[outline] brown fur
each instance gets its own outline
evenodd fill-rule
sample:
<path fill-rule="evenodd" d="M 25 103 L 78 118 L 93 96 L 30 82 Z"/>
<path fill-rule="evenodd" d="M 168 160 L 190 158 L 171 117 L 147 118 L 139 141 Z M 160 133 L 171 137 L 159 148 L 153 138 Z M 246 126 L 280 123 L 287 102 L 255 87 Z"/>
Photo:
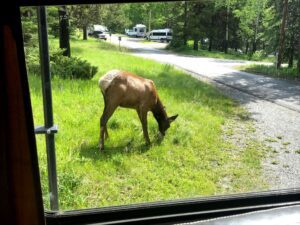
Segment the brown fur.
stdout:
<path fill-rule="evenodd" d="M 122 107 L 135 109 L 137 112 L 142 124 L 143 132 L 146 143 L 150 145 L 150 141 L 147 128 L 147 113 L 151 110 L 158 123 L 160 132 L 164 135 L 166 130 L 170 127 L 170 123 L 176 119 L 177 115 L 172 117 L 168 118 L 163 106 L 159 98 L 153 81 L 140 77 L 128 72 L 116 70 L 112 70 L 105 74 L 99 81 L 99 85 L 103 95 L 105 105 L 103 113 L 100 120 L 100 138 L 99 142 L 100 150 L 104 148 L 104 132 L 108 138 L 107 127 L 107 122 L 118 106 Z"/>

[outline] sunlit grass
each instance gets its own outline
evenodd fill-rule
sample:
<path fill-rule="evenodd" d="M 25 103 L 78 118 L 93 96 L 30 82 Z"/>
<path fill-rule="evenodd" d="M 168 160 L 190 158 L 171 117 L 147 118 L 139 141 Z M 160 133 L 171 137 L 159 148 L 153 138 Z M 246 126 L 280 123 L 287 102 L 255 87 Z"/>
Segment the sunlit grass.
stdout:
<path fill-rule="evenodd" d="M 193 78 L 169 65 L 165 65 L 127 54 L 123 48 L 121 53 L 118 48 L 103 42 L 92 39 L 87 41 L 71 40 L 72 55 L 86 59 L 93 65 L 98 65 L 98 72 L 92 80 L 73 80 L 54 77 L 52 81 L 53 107 L 55 124 L 59 125 L 59 130 L 55 137 L 56 147 L 60 209 L 72 209 L 120 205 L 143 202 L 184 198 L 257 190 L 261 189 L 264 185 L 260 177 L 260 149 L 255 147 L 240 149 L 231 157 L 232 149 L 240 148 L 223 138 L 223 127 L 228 121 L 243 115 L 243 111 L 235 102 L 219 93 L 216 89 Z M 154 81 L 161 99 L 164 104 L 169 115 L 179 114 L 178 118 L 172 125 L 163 141 L 158 138 L 157 124 L 152 115 L 148 114 L 149 133 L 152 144 L 149 148 L 145 145 L 140 122 L 134 110 L 118 108 L 108 123 L 108 129 L 110 137 L 105 143 L 106 150 L 100 153 L 98 148 L 99 128 L 99 121 L 103 108 L 103 98 L 97 85 L 99 77 L 109 70 L 115 68 L 130 71 Z M 29 76 L 35 126 L 43 124 L 43 114 L 40 77 L 36 76 Z M 46 152 L 43 135 L 37 135 L 37 141 L 44 198 L 48 209 Z M 225 188 L 222 180 L 227 177 L 230 181 Z M 50 45 L 57 45 L 57 40 L 50 39 Z"/>
<path fill-rule="evenodd" d="M 277 69 L 275 65 L 264 65 L 250 64 L 248 65 L 244 65 L 237 67 L 237 69 L 248 72 L 253 73 L 265 75 L 278 78 L 283 78 L 295 80 L 300 80 L 300 73 L 295 66 L 294 68 L 283 67 L 279 69 Z"/>
<path fill-rule="evenodd" d="M 187 42 L 187 46 L 183 46 L 177 49 L 171 49 L 174 51 L 183 54 L 196 56 L 222 59 L 237 60 L 244 60 L 257 61 L 274 62 L 276 57 L 272 56 L 265 56 L 267 57 L 260 56 L 254 53 L 255 54 L 250 54 L 238 53 L 240 52 L 233 50 L 235 49 L 228 49 L 228 53 L 225 53 L 221 51 L 217 51 L 215 50 L 209 51 L 205 49 L 201 49 L 197 50 L 198 51 L 193 50 L 193 42 L 194 41 L 190 40 Z"/>

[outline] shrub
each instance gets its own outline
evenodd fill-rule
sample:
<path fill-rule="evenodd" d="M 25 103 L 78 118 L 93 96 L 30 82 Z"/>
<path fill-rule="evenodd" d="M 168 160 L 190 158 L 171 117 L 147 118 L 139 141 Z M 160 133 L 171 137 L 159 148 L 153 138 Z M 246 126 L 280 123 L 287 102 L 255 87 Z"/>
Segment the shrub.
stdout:
<path fill-rule="evenodd" d="M 75 57 L 68 57 L 61 55 L 64 49 L 54 48 L 49 48 L 50 56 L 50 71 L 53 76 L 59 76 L 63 78 L 85 79 L 89 79 L 93 77 L 97 72 L 98 68 L 91 65 L 88 61 Z M 40 74 L 40 64 L 39 53 L 38 48 L 29 47 L 25 49 L 26 57 L 26 62 L 28 71 L 33 74 Z"/>
<path fill-rule="evenodd" d="M 62 55 L 62 49 L 55 50 L 50 56 L 51 72 L 53 76 L 59 76 L 63 78 L 85 79 L 89 79 L 93 77 L 97 72 L 97 67 L 91 65 L 88 61 L 75 57 L 67 57 Z"/>
<path fill-rule="evenodd" d="M 279 69 L 277 69 L 275 65 L 263 65 L 251 64 L 249 65 L 248 65 L 240 67 L 241 70 L 248 72 L 262 74 L 267 75 L 284 78 L 289 79 L 296 79 L 296 80 L 300 78 L 300 74 L 297 72 L 297 68 L 293 68 L 283 67 Z"/>
<path fill-rule="evenodd" d="M 25 52 L 26 58 L 25 56 L 26 61 L 27 71 L 29 71 L 29 73 L 35 74 L 39 74 L 40 72 L 39 49 L 37 47 L 31 46 L 25 46 Z"/>
<path fill-rule="evenodd" d="M 266 55 L 264 51 L 263 50 L 260 50 L 256 51 L 252 54 L 250 58 L 253 60 L 258 61 L 265 57 Z"/>

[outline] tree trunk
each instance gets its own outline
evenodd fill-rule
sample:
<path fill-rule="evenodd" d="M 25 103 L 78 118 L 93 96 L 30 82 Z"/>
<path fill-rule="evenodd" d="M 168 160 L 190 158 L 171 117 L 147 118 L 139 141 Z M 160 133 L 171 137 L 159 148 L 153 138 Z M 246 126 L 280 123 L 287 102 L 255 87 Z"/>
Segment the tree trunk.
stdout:
<path fill-rule="evenodd" d="M 249 43 L 248 39 L 246 43 L 246 48 L 245 53 L 247 56 L 248 53 L 249 47 Z"/>
<path fill-rule="evenodd" d="M 66 9 L 66 6 L 60 6 L 58 10 L 59 14 L 59 44 L 60 48 L 65 49 L 65 50 L 63 53 L 64 56 L 66 56 L 70 57 L 71 53 L 70 50 L 69 31 L 69 21 Z"/>
<path fill-rule="evenodd" d="M 293 68 L 294 51 L 294 33 L 293 35 L 292 33 L 290 42 L 289 55 L 288 66 L 289 68 Z"/>
<path fill-rule="evenodd" d="M 209 44 L 208 51 L 211 51 L 212 49 L 213 39 L 212 35 L 209 39 Z"/>
<path fill-rule="evenodd" d="M 236 53 L 238 49 L 238 37 L 235 36 L 234 43 L 234 49 Z"/>
<path fill-rule="evenodd" d="M 294 54 L 294 45 L 292 42 L 291 45 L 289 49 L 289 68 L 293 68 Z"/>
<path fill-rule="evenodd" d="M 199 36 L 198 35 L 194 35 L 194 41 L 193 50 L 194 50 L 198 51 L 199 47 Z"/>
<path fill-rule="evenodd" d="M 254 54 L 256 52 L 257 48 L 257 32 L 258 28 L 259 14 L 256 18 L 255 26 L 254 35 L 252 49 L 252 54 Z"/>
<path fill-rule="evenodd" d="M 288 66 L 289 68 L 293 68 L 293 61 L 294 51 L 294 47 L 292 46 L 289 50 L 289 57 Z"/>
<path fill-rule="evenodd" d="M 298 59 L 297 68 L 298 74 L 300 74 L 300 51 L 298 54 Z M 300 75 L 297 76 L 299 76 L 300 78 Z"/>
<path fill-rule="evenodd" d="M 254 54 L 256 52 L 257 48 L 257 44 L 256 40 L 253 41 L 252 50 L 252 54 Z"/>
<path fill-rule="evenodd" d="M 209 38 L 209 44 L 208 51 L 212 51 L 213 44 L 214 30 L 213 32 L 214 26 L 215 16 L 213 15 L 211 16 L 210 27 L 211 25 L 209 35 L 210 35 Z"/>
<path fill-rule="evenodd" d="M 85 24 L 82 29 L 83 29 L 83 40 L 87 40 L 87 27 Z"/>
<path fill-rule="evenodd" d="M 227 55 L 228 52 L 228 48 L 229 34 L 229 5 L 227 6 L 226 21 L 226 31 L 225 38 L 224 47 L 224 51 Z"/>
<path fill-rule="evenodd" d="M 300 39 L 298 39 L 298 55 L 297 68 L 298 74 L 300 74 Z"/>
<path fill-rule="evenodd" d="M 187 43 L 187 37 L 188 39 L 187 30 L 187 25 L 188 21 L 187 14 L 187 8 L 188 4 L 186 0 L 184 3 L 184 29 L 183 33 L 184 31 L 183 38 L 183 43 L 186 47 Z"/>
<path fill-rule="evenodd" d="M 148 27 L 150 33 L 151 30 L 151 9 L 149 9 L 149 16 Z"/>
<path fill-rule="evenodd" d="M 279 46 L 278 53 L 277 64 L 276 66 L 278 70 L 281 66 L 283 59 L 284 46 L 285 36 L 285 29 L 286 21 L 288 10 L 288 0 L 284 0 L 283 13 L 282 21 L 280 29 L 280 33 Z"/>

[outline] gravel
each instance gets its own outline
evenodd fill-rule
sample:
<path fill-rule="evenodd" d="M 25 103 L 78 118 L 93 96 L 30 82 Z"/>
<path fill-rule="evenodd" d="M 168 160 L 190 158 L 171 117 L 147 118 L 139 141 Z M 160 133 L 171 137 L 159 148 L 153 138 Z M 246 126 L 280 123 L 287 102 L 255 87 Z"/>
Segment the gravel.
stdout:
<path fill-rule="evenodd" d="M 217 84 L 220 90 L 226 95 L 238 100 L 248 111 L 256 129 L 255 133 L 256 139 L 271 147 L 271 151 L 267 153 L 267 157 L 263 161 L 263 176 L 265 177 L 270 189 L 273 190 L 291 188 L 300 188 L 300 113 L 296 111 L 263 99 L 255 97 L 246 93 L 221 84 Z"/>
<path fill-rule="evenodd" d="M 274 190 L 300 187 L 300 97 L 299 84 L 293 84 L 286 81 L 249 74 L 257 81 L 250 80 L 249 82 L 254 86 L 246 85 L 247 77 L 242 78 L 244 86 L 236 84 L 237 80 L 232 79 L 232 74 L 227 73 L 230 78 L 230 82 L 224 82 L 223 76 L 221 80 L 216 77 L 213 78 L 206 75 L 200 74 L 184 69 L 193 76 L 203 81 L 213 84 L 226 95 L 239 101 L 243 107 L 245 107 L 249 113 L 256 130 L 254 134 L 257 139 L 273 149 L 268 152 L 266 158 L 262 161 L 263 173 L 270 190 Z M 246 73 L 234 71 L 235 76 L 242 76 Z M 289 89 L 290 94 L 286 93 Z M 260 85 L 256 85 L 259 81 Z M 266 82 L 261 81 L 266 79 Z"/>

